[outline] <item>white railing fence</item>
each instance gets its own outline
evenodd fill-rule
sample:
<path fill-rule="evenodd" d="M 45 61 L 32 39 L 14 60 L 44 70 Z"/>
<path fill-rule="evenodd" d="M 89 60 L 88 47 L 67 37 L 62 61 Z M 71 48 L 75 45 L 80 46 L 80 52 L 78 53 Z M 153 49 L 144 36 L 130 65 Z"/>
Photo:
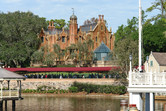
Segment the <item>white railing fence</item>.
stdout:
<path fill-rule="evenodd" d="M 153 86 L 157 85 L 156 86 L 160 85 L 162 86 L 166 85 L 166 72 L 158 73 L 153 73 L 151 72 L 147 73 L 133 72 L 129 72 L 129 86 L 145 85 L 150 85 L 148 86 L 152 85 Z"/>

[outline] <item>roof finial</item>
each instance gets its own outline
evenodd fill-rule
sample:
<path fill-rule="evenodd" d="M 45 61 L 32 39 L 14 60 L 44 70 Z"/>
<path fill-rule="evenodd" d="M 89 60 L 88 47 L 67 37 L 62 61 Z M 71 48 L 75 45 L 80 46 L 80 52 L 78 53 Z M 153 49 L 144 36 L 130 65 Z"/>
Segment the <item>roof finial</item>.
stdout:
<path fill-rule="evenodd" d="M 74 8 L 72 8 L 73 12 L 73 16 L 74 14 Z"/>

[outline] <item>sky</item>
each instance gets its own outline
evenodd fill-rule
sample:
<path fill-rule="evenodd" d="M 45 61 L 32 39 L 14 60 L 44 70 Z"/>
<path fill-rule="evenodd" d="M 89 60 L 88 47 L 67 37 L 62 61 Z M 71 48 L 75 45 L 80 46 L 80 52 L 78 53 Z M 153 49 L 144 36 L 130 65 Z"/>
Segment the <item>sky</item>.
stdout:
<path fill-rule="evenodd" d="M 98 18 L 98 15 L 104 15 L 104 19 L 107 21 L 109 30 L 111 26 L 114 33 L 116 31 L 120 25 L 124 24 L 125 26 L 127 23 L 127 19 L 132 19 L 132 17 L 138 17 L 139 13 L 139 0 L 0 0 L 0 12 L 4 12 L 4 13 L 17 11 L 21 11 L 25 12 L 29 11 L 40 17 L 45 17 L 47 21 L 48 20 L 55 19 L 65 19 L 66 21 L 67 22 L 72 14 L 72 8 L 74 8 L 74 12 L 78 19 L 77 22 L 78 22 L 78 26 L 83 25 L 84 21 L 93 17 Z M 152 5 L 152 3 L 156 0 L 142 0 L 142 9 L 145 10 Z M 149 18 L 158 13 L 156 10 L 155 12 L 147 13 L 148 17 Z"/>

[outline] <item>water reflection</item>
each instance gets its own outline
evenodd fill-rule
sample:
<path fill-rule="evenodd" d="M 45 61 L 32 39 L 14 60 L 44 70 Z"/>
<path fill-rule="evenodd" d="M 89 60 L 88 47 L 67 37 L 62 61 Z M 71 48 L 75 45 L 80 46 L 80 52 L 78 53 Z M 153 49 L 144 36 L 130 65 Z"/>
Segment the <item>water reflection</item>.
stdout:
<path fill-rule="evenodd" d="M 120 100 L 118 99 L 113 99 L 104 97 L 64 97 L 46 96 L 24 96 L 24 100 L 18 101 L 16 103 L 16 111 L 119 111 L 120 109 Z M 11 107 L 11 102 L 9 102 L 8 105 L 8 109 L 9 111 L 12 110 Z"/>
<path fill-rule="evenodd" d="M 120 111 L 120 99 L 115 99 L 108 97 L 70 97 L 62 97 L 39 95 L 30 95 L 26 96 L 22 96 L 24 97 L 24 100 L 18 101 L 16 103 L 16 111 Z M 163 107 L 166 102 L 166 101 L 156 101 L 155 104 L 155 111 L 163 111 L 164 109 L 164 107 Z M 12 106 L 11 102 L 12 101 L 8 102 L 8 111 L 11 111 Z"/>

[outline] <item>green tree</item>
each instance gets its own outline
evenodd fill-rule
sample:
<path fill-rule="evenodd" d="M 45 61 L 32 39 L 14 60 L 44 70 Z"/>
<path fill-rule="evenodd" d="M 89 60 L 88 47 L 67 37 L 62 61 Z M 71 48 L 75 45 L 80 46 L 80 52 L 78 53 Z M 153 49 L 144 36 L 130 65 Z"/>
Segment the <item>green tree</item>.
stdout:
<path fill-rule="evenodd" d="M 41 28 L 45 28 L 47 26 L 45 18 L 41 18 L 34 14 L 30 12 L 20 12 L 19 11 L 12 13 L 10 12 L 6 14 L 4 13 L 0 13 L 0 54 L 0 58 L 6 65 L 15 66 L 26 66 L 27 62 L 30 63 L 30 59 L 33 52 L 37 50 L 39 47 L 40 41 L 37 37 L 37 34 L 40 32 Z"/>
<path fill-rule="evenodd" d="M 44 60 L 44 65 L 45 63 L 48 67 L 52 67 L 54 65 L 55 55 L 53 52 L 47 52 L 45 55 Z"/>
<path fill-rule="evenodd" d="M 129 55 L 131 54 L 133 58 L 132 63 L 133 66 L 137 66 L 138 60 L 138 41 L 136 40 L 131 39 L 133 38 L 126 37 L 125 39 L 119 40 L 114 50 L 114 55 L 115 59 L 117 59 L 118 64 L 119 64 L 123 73 L 124 74 L 128 72 L 129 68 L 128 65 L 129 67 Z"/>
<path fill-rule="evenodd" d="M 58 44 L 54 44 L 53 46 L 54 48 L 54 52 L 56 55 L 56 61 L 58 61 L 59 60 L 60 61 L 65 55 L 65 51 L 66 53 L 65 49 L 63 52 L 62 50 Z"/>
<path fill-rule="evenodd" d="M 41 47 L 41 48 L 33 53 L 31 57 L 31 61 L 34 63 L 43 63 L 44 59 L 44 47 Z"/>
<path fill-rule="evenodd" d="M 152 3 L 154 4 L 145 11 L 149 12 L 153 12 L 152 11 L 157 9 L 157 11 L 158 9 L 161 13 L 151 18 L 152 21 L 156 20 L 160 18 L 166 18 L 166 1 L 164 0 L 154 0 L 156 1 Z"/>
<path fill-rule="evenodd" d="M 58 29 L 62 29 L 64 26 L 64 28 L 68 29 L 69 25 L 68 24 L 70 23 L 66 23 L 64 19 L 56 19 L 54 20 L 53 19 L 49 20 L 54 22 L 54 24 L 55 28 Z M 49 21 L 47 21 L 47 24 L 49 24 Z"/>
<path fill-rule="evenodd" d="M 166 37 L 165 33 L 166 29 L 166 21 L 165 19 L 161 19 L 157 21 L 153 24 L 149 23 L 151 24 L 148 24 L 144 25 L 143 30 L 143 45 L 145 56 L 149 55 L 151 51 L 156 52 L 166 52 Z"/>

